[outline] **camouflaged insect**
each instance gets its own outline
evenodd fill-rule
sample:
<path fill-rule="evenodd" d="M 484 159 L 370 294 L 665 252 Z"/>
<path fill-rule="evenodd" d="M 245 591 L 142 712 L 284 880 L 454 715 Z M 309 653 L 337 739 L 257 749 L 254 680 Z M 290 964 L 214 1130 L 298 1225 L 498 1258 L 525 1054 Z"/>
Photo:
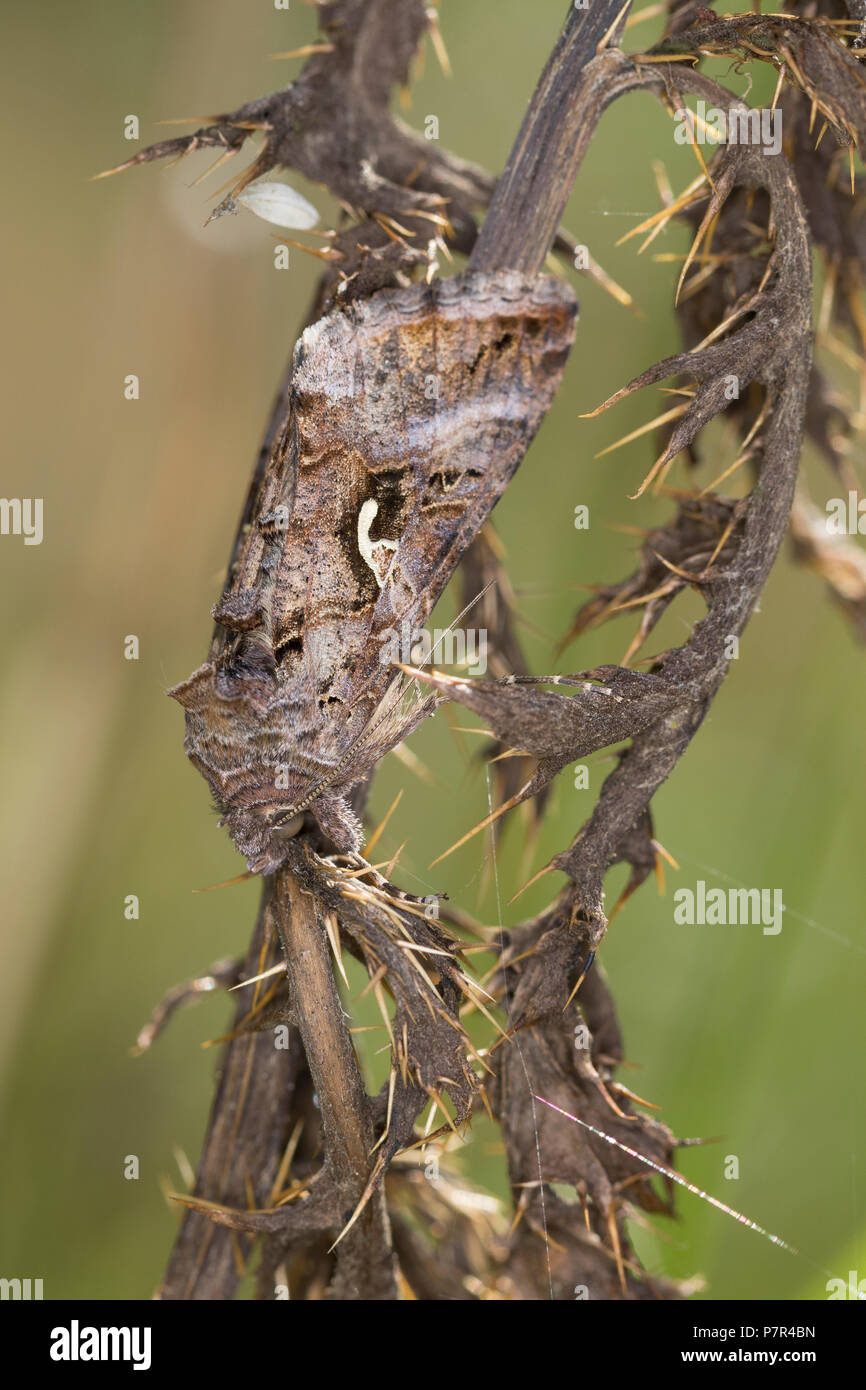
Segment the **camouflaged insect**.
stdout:
<path fill-rule="evenodd" d="M 310 813 L 337 850 L 350 853 L 361 847 L 361 827 L 346 798 L 352 788 L 432 711 L 436 702 L 387 662 L 388 636 L 424 621 L 522 459 L 558 387 L 574 334 L 576 307 L 570 288 L 554 279 L 503 272 L 464 275 L 378 294 L 307 328 L 296 347 L 285 418 L 249 504 L 247 525 L 232 565 L 228 585 L 214 611 L 218 629 L 208 661 L 170 693 L 186 709 L 186 753 L 210 785 L 233 841 L 255 873 L 272 874 L 282 862 L 286 842 Z"/>

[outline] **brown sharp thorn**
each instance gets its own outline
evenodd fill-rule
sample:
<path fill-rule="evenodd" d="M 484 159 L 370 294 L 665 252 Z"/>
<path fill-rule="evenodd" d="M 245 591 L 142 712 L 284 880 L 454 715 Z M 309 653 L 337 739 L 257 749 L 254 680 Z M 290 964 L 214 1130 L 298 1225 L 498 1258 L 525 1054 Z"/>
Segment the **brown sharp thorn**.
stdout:
<path fill-rule="evenodd" d="M 783 60 L 786 65 L 790 67 L 803 90 L 806 95 L 810 94 L 810 85 L 794 60 L 789 50 L 780 48 L 779 55 Z M 758 56 L 765 56 L 760 49 L 756 49 Z"/>
<path fill-rule="evenodd" d="M 719 323 L 698 345 L 690 350 L 690 355 L 696 355 L 725 333 L 730 326 L 754 308 L 760 293 L 760 290 L 744 304 Z"/>
<path fill-rule="evenodd" d="M 674 300 L 675 306 L 679 303 L 680 295 L 685 277 L 699 248 L 701 243 L 717 216 L 726 197 L 726 193 L 720 195 L 718 190 L 713 185 L 713 196 L 704 214 L 682 268 L 679 278 Z"/>
<path fill-rule="evenodd" d="M 241 1247 L 239 1233 L 233 1230 L 231 1237 L 232 1251 L 236 1276 L 239 1280 L 243 1278 L 246 1272 L 246 1261 Z"/>
<path fill-rule="evenodd" d="M 699 577 L 696 573 L 687 571 L 679 567 L 655 550 L 650 551 L 663 566 L 683 580 L 692 585 L 696 583 Z"/>
<path fill-rule="evenodd" d="M 142 160 L 141 155 L 143 151 L 120 164 L 91 176 L 90 181 L 98 181 L 124 171 L 138 164 L 146 161 Z"/>
<path fill-rule="evenodd" d="M 427 785 L 442 790 L 445 785 L 435 777 L 417 755 L 402 744 L 391 750 L 391 755 L 404 765 L 407 769 Z"/>
<path fill-rule="evenodd" d="M 461 980 L 472 988 L 485 996 L 491 1003 L 495 1003 L 495 996 L 485 989 L 480 982 L 467 975 L 466 972 L 458 968 L 456 972 L 457 981 L 459 984 Z"/>
<path fill-rule="evenodd" d="M 287 237 L 279 237 L 280 241 L 297 248 L 327 263 L 331 263 L 344 259 L 344 255 L 335 248 L 320 248 L 310 247 L 295 239 Z"/>
<path fill-rule="evenodd" d="M 479 1084 L 477 1094 L 481 1100 L 490 1121 L 494 1124 L 494 1119 L 492 1110 L 489 1099 L 486 1092 L 486 1088 L 484 1084 Z M 486 1068 L 492 1074 L 492 1069 Z"/>
<path fill-rule="evenodd" d="M 446 47 L 441 32 L 436 11 L 428 8 L 427 12 L 428 30 L 433 48 L 443 74 L 447 78 L 451 78 L 453 74 Z"/>
<path fill-rule="evenodd" d="M 408 1057 L 408 1024 L 404 1021 L 402 1033 L 402 1049 L 399 1050 L 399 1059 L 404 1087 L 407 1085 L 409 1058 Z"/>
<path fill-rule="evenodd" d="M 267 163 L 264 146 L 257 156 L 243 172 L 235 184 L 231 187 L 229 196 L 233 199 L 253 181 L 263 173 L 267 171 L 265 167 Z M 216 192 L 221 192 L 225 185 Z"/>
<path fill-rule="evenodd" d="M 385 878 L 390 879 L 404 849 L 408 841 L 404 840 L 397 849 L 389 862 L 385 871 Z"/>
<path fill-rule="evenodd" d="M 197 137 L 194 137 L 192 142 L 188 147 L 177 154 L 174 159 L 169 160 L 169 162 L 162 167 L 167 170 L 171 169 L 178 165 L 188 155 L 195 152 L 198 147 Z"/>
<path fill-rule="evenodd" d="M 406 956 L 409 962 L 421 976 L 429 988 L 431 992 L 435 994 L 435 987 L 420 961 L 418 961 L 414 954 L 410 953 Z M 441 954 L 448 954 L 444 952 Z"/>
<path fill-rule="evenodd" d="M 684 287 L 680 296 L 680 305 L 684 304 L 694 297 L 708 282 L 715 274 L 718 267 L 718 262 L 711 261 L 695 273 Z"/>
<path fill-rule="evenodd" d="M 632 0 L 627 0 L 624 4 L 614 20 L 599 42 L 596 48 L 596 55 L 600 54 L 607 46 L 616 30 L 620 22 L 631 6 Z"/>
<path fill-rule="evenodd" d="M 855 172 L 854 161 L 854 146 L 848 146 L 848 152 L 850 175 L 850 185 L 852 199 L 856 194 Z"/>
<path fill-rule="evenodd" d="M 191 890 L 195 893 L 207 893 L 228 886 L 232 886 L 255 876 L 251 871 L 247 871 L 232 878 L 207 887 Z"/>
<path fill-rule="evenodd" d="M 540 1227 L 533 1221 L 529 1219 L 528 1224 L 533 1233 L 537 1236 L 548 1249 L 551 1249 L 563 1254 L 566 1254 L 566 1247 L 549 1234 L 549 1232 Z"/>
<path fill-rule="evenodd" d="M 376 1162 L 361 1198 L 352 1216 L 328 1250 L 329 1255 L 335 1249 L 356 1223 L 373 1194 L 379 1178 L 385 1166 L 381 1154 Z"/>
<path fill-rule="evenodd" d="M 665 584 L 645 595 L 641 595 L 610 607 L 608 611 L 609 615 L 626 611 L 634 607 L 645 605 L 669 594 L 675 587 L 668 580 Z"/>
<path fill-rule="evenodd" d="M 432 861 L 428 868 L 432 868 L 451 854 L 472 838 L 490 825 L 514 806 L 520 802 L 529 784 L 527 782 L 521 789 L 492 812 L 445 851 Z"/>
<path fill-rule="evenodd" d="M 487 1020 L 501 1036 L 499 1040 L 504 1041 L 508 1039 L 509 1035 L 500 1025 L 483 1003 L 473 995 L 468 986 L 465 977 L 461 979 L 459 974 L 457 980 L 458 986 L 467 997 L 475 1009 L 482 1013 Z"/>
<path fill-rule="evenodd" d="M 597 407 L 593 411 L 581 413 L 578 418 L 587 419 L 594 418 L 609 408 L 620 400 L 633 393 L 637 388 L 628 384 L 609 397 Z"/>
<path fill-rule="evenodd" d="M 190 1162 L 188 1157 L 183 1149 L 178 1145 L 173 1145 L 173 1152 L 181 1177 L 189 1191 L 195 1186 L 195 1173 Z"/>
<path fill-rule="evenodd" d="M 453 961 L 455 955 L 450 951 L 400 939 L 395 937 L 393 944 L 409 952 L 417 952 L 437 956 L 441 956 Z M 423 913 L 418 912 L 418 915 L 423 917 Z"/>
<path fill-rule="evenodd" d="M 659 1110 L 662 1108 L 659 1104 L 652 1103 L 642 1098 L 622 1083 L 617 1081 L 613 1081 L 609 1083 L 614 1090 L 619 1094 L 623 1095 L 628 1099 L 637 1104 L 648 1109 L 655 1110 Z M 639 1174 L 638 1177 L 645 1178 L 646 1174 Z"/>
<path fill-rule="evenodd" d="M 437 1110 L 441 1111 L 444 1120 L 456 1135 L 458 1133 L 454 1125 L 452 1120 L 445 1107 L 441 1094 L 431 1089 L 428 1092 L 431 1102 L 431 1108 L 425 1128 L 424 1133 L 425 1139 L 429 1138 L 432 1127 L 434 1117 Z"/>
<path fill-rule="evenodd" d="M 769 397 L 765 398 L 757 417 L 744 438 L 742 447 L 747 448 L 751 443 L 758 433 L 768 413 L 770 404 Z"/>
<path fill-rule="evenodd" d="M 172 126 L 177 125 L 192 124 L 201 128 L 205 128 L 223 123 L 213 116 L 204 115 L 190 118 L 171 118 L 159 120 L 153 123 L 158 126 Z"/>
<path fill-rule="evenodd" d="M 278 60 L 312 56 L 316 54 L 327 53 L 335 51 L 335 45 L 324 43 L 314 43 L 292 50 L 268 54 L 268 60 Z"/>
<path fill-rule="evenodd" d="M 689 404 L 685 403 L 661 414 L 595 454 L 593 458 L 598 459 L 664 424 L 682 417 L 689 408 Z"/>
<path fill-rule="evenodd" d="M 654 241 L 667 227 L 671 217 L 668 217 L 663 220 L 658 222 L 654 228 L 649 232 L 638 248 L 637 254 L 641 256 Z"/>
<path fill-rule="evenodd" d="M 714 266 L 735 261 L 738 257 L 733 254 L 717 253 L 710 255 L 706 253 L 701 253 L 693 258 L 694 262 L 710 263 Z M 652 258 L 655 263 L 682 263 L 686 256 L 681 253 L 665 252 L 667 253 L 656 253 Z"/>
<path fill-rule="evenodd" d="M 815 144 L 814 149 L 817 150 L 826 131 L 828 127 L 828 123 L 826 120 L 822 126 Z"/>
<path fill-rule="evenodd" d="M 167 1174 L 163 1173 L 159 1176 L 158 1183 L 164 1202 L 168 1205 L 177 1201 L 178 1195 L 172 1180 Z M 175 1210 L 171 1206 L 169 1210 Z"/>
<path fill-rule="evenodd" d="M 233 992 L 249 985 L 258 983 L 265 979 L 278 974 L 285 974 L 286 967 L 284 962 L 280 962 L 267 970 L 239 982 L 235 985 L 230 987 L 226 992 Z"/>
<path fill-rule="evenodd" d="M 584 1221 L 585 1229 L 591 1233 L 591 1228 L 589 1210 L 588 1204 L 585 1193 L 579 1190 L 578 1195 L 581 1204 Z"/>
<path fill-rule="evenodd" d="M 696 140 L 689 143 L 695 154 L 695 156 L 710 187 L 715 195 L 717 190 L 709 171 L 708 167 L 699 144 Z"/>
<path fill-rule="evenodd" d="M 403 794 L 403 789 L 401 788 L 385 815 L 370 838 L 364 846 L 366 857 L 369 858 L 371 852 L 385 830 L 392 815 L 401 801 Z"/>
<path fill-rule="evenodd" d="M 648 608 L 641 618 L 641 621 L 635 634 L 628 646 L 621 662 L 624 667 L 628 667 L 645 640 L 648 633 L 647 621 L 649 614 Z M 670 588 L 675 588 L 672 582 Z"/>
<path fill-rule="evenodd" d="M 675 200 L 632 229 L 617 241 L 616 245 L 621 245 L 632 238 L 641 234 L 654 226 L 660 221 L 667 221 L 676 213 L 685 209 L 694 198 L 701 185 L 705 180 L 703 175 L 691 183 Z M 705 192 L 702 196 L 708 196 Z"/>
<path fill-rule="evenodd" d="M 391 1021 L 388 1012 L 381 981 L 376 981 L 373 985 L 373 993 L 388 1033 L 392 1049 L 395 1045 L 395 1041 Z"/>
<path fill-rule="evenodd" d="M 660 897 L 666 896 L 666 885 L 664 865 L 660 855 L 655 854 L 654 859 L 654 868 L 657 884 L 657 890 Z"/>
<path fill-rule="evenodd" d="M 653 175 L 655 179 L 660 202 L 665 206 L 674 201 L 673 192 L 664 163 L 659 160 L 653 160 L 652 165 Z"/>
<path fill-rule="evenodd" d="M 680 865 L 658 840 L 653 838 L 650 842 L 655 851 L 674 869 L 679 871 Z"/>
<path fill-rule="evenodd" d="M 607 1223 L 616 1262 L 620 1285 L 623 1295 L 627 1294 L 627 1287 L 619 1234 L 614 1206 L 610 1205 L 607 1216 Z"/>
<path fill-rule="evenodd" d="M 213 1039 L 208 1039 L 200 1044 L 203 1050 L 232 1041 L 244 1035 L 248 1030 L 249 1025 L 254 1018 L 258 1016 L 275 997 L 279 986 L 275 983 L 246 1013 L 238 1026 L 229 1033 Z"/>
<path fill-rule="evenodd" d="M 661 470 L 673 462 L 681 450 L 669 456 L 667 448 L 653 465 L 645 477 L 635 494 L 629 494 L 629 500 L 637 500 L 646 490 Z"/>
<path fill-rule="evenodd" d="M 616 302 L 642 317 L 642 311 L 635 303 L 632 296 L 622 287 L 595 261 L 593 257 L 589 255 L 589 262 L 584 271 L 602 290 L 613 298 Z M 559 265 L 556 261 L 556 270 L 559 271 Z"/>
<path fill-rule="evenodd" d="M 392 242 L 402 241 L 407 237 L 413 237 L 414 233 L 399 224 L 393 219 L 383 214 L 374 214 L 373 219 L 381 228 Z"/>
<path fill-rule="evenodd" d="M 608 927 L 613 922 L 634 892 L 637 885 L 630 886 L 627 884 L 623 889 L 613 907 L 607 917 Z"/>
<path fill-rule="evenodd" d="M 403 1270 L 399 1264 L 396 1265 L 395 1275 L 401 1297 L 401 1301 L 419 1301 Z"/>
<path fill-rule="evenodd" d="M 387 965 L 383 964 L 378 967 L 374 973 L 369 979 L 367 984 L 358 996 L 357 1002 L 361 1002 L 366 996 L 370 992 L 383 980 L 387 972 Z"/>
<path fill-rule="evenodd" d="M 525 750 L 515 749 L 507 749 L 507 750 L 492 757 L 487 760 L 487 764 L 491 766 L 505 760 L 515 758 L 524 758 L 530 756 Z"/>
<path fill-rule="evenodd" d="M 384 1142 L 390 1130 L 393 1102 L 396 1084 L 396 1071 L 392 1064 L 389 1071 L 389 1084 L 387 1105 L 385 1123 L 382 1134 L 370 1152 L 370 1158 Z"/>
<path fill-rule="evenodd" d="M 770 109 L 771 113 L 775 112 L 778 101 L 782 88 L 786 71 L 786 64 L 783 62 L 779 70 L 779 74 Z"/>
<path fill-rule="evenodd" d="M 752 456 L 751 451 L 747 450 L 738 456 L 739 457 L 711 482 L 702 489 L 699 495 L 703 496 L 713 491 L 747 461 Z"/>
<path fill-rule="evenodd" d="M 509 900 L 509 905 L 513 902 L 539 880 L 554 868 L 549 864 L 543 867 L 526 882 L 522 887 L 517 890 Z"/>
<path fill-rule="evenodd" d="M 817 333 L 822 334 L 829 332 L 832 323 L 834 302 L 839 268 L 839 259 L 833 258 L 826 263 L 825 279 L 818 317 Z"/>
<path fill-rule="evenodd" d="M 695 66 L 699 60 L 700 54 L 672 55 L 668 54 L 656 55 L 642 53 L 631 55 L 636 66 L 645 65 L 678 62 L 687 62 Z"/>
<path fill-rule="evenodd" d="M 240 1214 L 236 1207 L 210 1200 L 191 1194 L 182 1194 L 175 1191 L 166 1194 L 170 1200 L 190 1209 L 204 1213 L 222 1214 L 230 1216 L 235 1216 Z M 270 1208 L 258 1209 L 257 1214 L 266 1215 L 270 1213 Z"/>
<path fill-rule="evenodd" d="M 707 575 L 724 547 L 737 522 L 732 518 L 727 524 L 703 572 L 704 575 Z"/>
<path fill-rule="evenodd" d="M 338 923 L 333 913 L 327 913 L 324 917 L 325 928 L 338 970 L 347 988 L 350 986 L 343 962 Z"/>
<path fill-rule="evenodd" d="M 664 3 L 660 3 L 645 7 L 630 16 L 626 22 L 625 29 L 627 30 L 646 20 L 662 15 L 668 15 L 668 6 Z"/>
<path fill-rule="evenodd" d="M 587 979 L 587 973 L 585 970 L 581 970 L 580 976 L 571 993 L 564 1003 L 563 1006 L 563 1014 L 571 1003 L 571 1000 L 580 988 L 585 979 Z"/>
<path fill-rule="evenodd" d="M 239 148 L 235 148 L 224 151 L 212 165 L 194 180 L 190 186 L 195 188 L 225 163 L 240 152 Z"/>
<path fill-rule="evenodd" d="M 530 1191 L 527 1186 L 521 1191 L 519 1200 L 516 1205 L 515 1212 L 508 1234 L 508 1239 L 510 1240 L 524 1215 L 530 1199 Z M 513 1186 L 523 1186 L 518 1183 Z"/>

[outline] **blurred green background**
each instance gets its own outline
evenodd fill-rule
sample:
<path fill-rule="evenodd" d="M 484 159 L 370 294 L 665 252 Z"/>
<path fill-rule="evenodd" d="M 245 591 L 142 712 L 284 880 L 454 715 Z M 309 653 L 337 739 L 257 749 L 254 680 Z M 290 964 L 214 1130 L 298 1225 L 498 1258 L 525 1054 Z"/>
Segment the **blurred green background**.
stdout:
<path fill-rule="evenodd" d="M 199 664 L 260 433 L 316 278 L 317 262 L 297 252 L 287 273 L 274 270 L 272 229 L 247 214 L 202 227 L 223 172 L 192 188 L 213 157 L 88 181 L 139 147 L 123 140 L 124 117 L 139 115 L 142 144 L 167 134 L 155 122 L 224 110 L 290 81 L 301 64 L 267 57 L 315 38 L 315 14 L 299 2 L 279 13 L 268 0 L 109 0 L 5 8 L 3 51 L 7 197 L 4 495 L 45 498 L 44 544 L 1 539 L 3 664 L 0 691 L 4 892 L 0 1010 L 2 1109 L 0 1276 L 43 1277 L 46 1297 L 148 1298 L 160 1276 L 177 1222 L 160 1188 L 179 1183 L 175 1151 L 197 1159 L 216 1056 L 199 1044 L 225 1030 L 227 1003 L 214 998 L 180 1016 L 146 1057 L 129 1058 L 136 1031 L 166 987 L 245 947 L 256 907 L 256 884 L 195 895 L 243 869 L 182 751 L 182 714 L 163 692 Z M 614 989 L 633 1070 L 622 1075 L 680 1135 L 724 1135 L 723 1142 L 681 1154 L 682 1172 L 804 1251 L 797 1260 L 685 1193 L 663 1238 L 635 1233 L 648 1269 L 703 1276 L 713 1298 L 823 1298 L 826 1273 L 866 1275 L 863 1058 L 863 698 L 866 657 L 816 581 L 783 555 L 709 719 L 655 804 L 656 834 L 681 865 L 662 898 L 648 882 L 612 926 L 600 957 Z M 660 206 L 652 161 L 661 160 L 676 191 L 695 176 L 693 153 L 674 144 L 671 121 L 649 97 L 630 97 L 607 114 L 574 191 L 566 224 L 637 301 L 638 317 L 570 270 L 582 304 L 578 335 L 562 393 L 496 516 L 518 600 L 530 670 L 550 671 L 553 647 L 589 586 L 630 572 L 636 540 L 614 526 L 656 524 L 670 512 L 664 499 L 627 500 L 655 455 L 652 434 L 597 462 L 597 451 L 666 407 L 655 390 L 592 422 L 578 418 L 632 375 L 678 345 L 671 295 L 677 269 L 652 257 L 686 249 L 683 229 L 670 230 L 641 257 L 616 239 Z M 440 19 L 455 75 L 446 81 L 429 47 L 405 118 L 439 114 L 441 141 L 460 155 L 500 169 L 566 9 L 562 0 L 467 5 L 443 0 Z M 428 863 L 487 811 L 478 739 L 455 737 L 441 713 L 411 743 L 438 781 L 427 786 L 390 757 L 375 782 L 372 821 L 405 791 L 380 848 L 385 858 L 405 839 L 401 882 L 422 892 L 442 891 L 488 924 L 497 921 L 487 842 L 477 839 L 431 872 Z M 674 927 L 671 892 L 698 880 L 782 887 L 788 911 L 779 937 L 751 928 Z M 607 766 L 595 759 L 588 792 L 560 777 L 529 871 L 567 843 L 587 816 Z M 634 627 L 624 618 L 568 649 L 561 670 L 621 659 Z M 462 1151 L 470 1172 L 503 1194 L 502 1158 L 484 1124 Z M 527 876 L 524 823 L 506 829 L 499 864 L 505 901 Z M 701 609 L 688 599 L 674 608 L 648 650 L 682 640 Z M 720 425 L 709 435 L 702 484 L 735 458 L 735 439 Z M 505 909 L 507 923 L 543 908 L 558 875 Z M 320 209 L 326 227 L 334 207 L 323 190 L 291 179 Z M 816 498 L 834 489 L 808 456 Z M 590 506 L 590 531 L 573 529 L 574 506 Z M 140 400 L 124 400 L 123 377 L 140 376 Z M 140 1181 L 123 1179 L 127 1154 L 140 1156 Z M 123 659 L 126 635 L 140 637 L 140 660 Z M 653 22 L 628 35 L 636 48 L 658 32 Z M 140 896 L 140 920 L 124 919 L 126 895 Z M 724 1178 L 726 1154 L 739 1156 L 739 1181 Z"/>

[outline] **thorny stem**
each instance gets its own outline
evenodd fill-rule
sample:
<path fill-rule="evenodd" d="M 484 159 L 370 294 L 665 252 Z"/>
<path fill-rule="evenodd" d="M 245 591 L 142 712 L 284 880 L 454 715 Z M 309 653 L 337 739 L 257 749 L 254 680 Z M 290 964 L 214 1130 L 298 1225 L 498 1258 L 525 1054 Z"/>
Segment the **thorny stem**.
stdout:
<path fill-rule="evenodd" d="M 342 1195 L 342 1224 L 348 1225 L 365 1192 L 374 1165 L 370 1157 L 374 1141 L 367 1096 L 333 974 L 329 947 L 312 895 L 304 892 L 290 870 L 283 870 L 276 875 L 275 906 L 286 962 L 293 1006 L 322 1117 L 326 1169 Z M 329 1295 L 345 1300 L 397 1298 L 389 1224 L 382 1186 L 378 1187 L 336 1249 L 337 1269 Z"/>
<path fill-rule="evenodd" d="M 623 25 L 626 17 L 621 0 L 596 0 L 587 10 L 570 8 L 564 27 L 538 83 L 468 263 L 471 270 L 488 271 L 505 268 L 536 274 L 541 270 L 555 238 L 589 136 L 582 95 L 581 74 L 618 18 Z"/>
<path fill-rule="evenodd" d="M 620 1046 L 611 1001 L 598 974 L 583 987 L 582 1010 L 594 1039 L 592 1055 L 575 1062 L 560 993 L 570 988 L 576 950 L 596 943 L 603 931 L 602 883 L 609 864 L 626 858 L 637 871 L 645 852 L 650 797 L 681 757 L 727 671 L 722 639 L 741 633 L 763 586 L 784 534 L 801 444 L 810 362 L 808 335 L 809 243 L 797 189 L 785 158 L 762 162 L 760 152 L 740 160 L 739 183 L 769 192 L 777 235 L 776 260 L 787 267 L 789 301 L 775 301 L 792 337 L 790 371 L 763 381 L 776 397 L 764 438 L 760 480 L 746 511 L 739 547 L 727 570 L 722 565 L 704 590 L 710 612 L 686 645 L 661 663 L 663 681 L 680 696 L 667 714 L 634 732 L 629 750 L 605 783 L 593 815 L 571 847 L 552 862 L 572 879 L 569 891 L 542 918 L 514 930 L 504 964 L 510 972 L 523 951 L 529 963 L 513 982 L 511 1022 L 526 1026 L 525 1054 L 534 1079 L 539 1070 L 564 1081 L 569 1067 L 580 1073 L 560 1094 L 572 1109 L 602 1104 L 603 1128 L 615 1129 L 608 1093 L 596 1067 L 616 1062 Z M 266 938 L 277 925 L 285 953 L 296 1033 L 291 1053 L 279 1053 L 268 1035 L 237 1038 L 229 1044 L 196 1185 L 197 1195 L 240 1208 L 248 1201 L 239 1174 L 253 1175 L 256 1206 L 265 1205 L 292 1111 L 303 1053 L 318 1097 L 325 1148 L 324 1166 L 346 1206 L 336 1217 L 337 1230 L 347 1223 L 369 1182 L 374 1135 L 370 1108 L 334 980 L 327 943 L 313 900 L 286 867 L 267 888 L 246 968 L 254 974 Z M 735 99 L 701 75 L 683 67 L 629 59 L 614 47 L 626 18 L 619 0 L 597 0 L 588 11 L 571 9 L 537 88 L 469 261 L 471 270 L 516 269 L 532 275 L 541 268 L 553 242 L 573 181 L 602 112 L 619 95 L 642 88 L 669 97 L 693 90 L 726 107 Z M 194 1211 L 186 1215 L 161 1293 L 163 1297 L 232 1297 L 242 1274 L 245 1235 L 211 1225 Z M 380 1187 L 337 1248 L 330 1294 L 345 1298 L 397 1296 L 386 1201 Z M 512 1249 L 514 1287 L 523 1292 L 538 1286 L 539 1234 L 566 1242 L 561 1285 L 575 1279 L 569 1260 L 599 1261 L 597 1224 L 583 1249 L 567 1215 L 552 1198 L 550 1231 L 538 1232 L 531 1203 Z M 520 1150 L 528 1140 L 517 1110 L 523 1088 L 515 1085 L 508 1049 L 500 1054 L 499 1105 L 514 1183 L 535 1176 L 537 1133 L 531 1154 Z M 590 1146 L 579 1151 L 571 1177 L 581 1193 L 590 1190 L 610 1232 L 616 1218 L 611 1185 Z M 253 500 L 285 402 L 284 380 L 250 492 Z M 672 1142 L 667 1131 L 642 1120 L 641 1143 L 663 1157 Z M 557 1151 L 556 1131 L 547 1124 L 543 1133 L 545 1165 Z M 570 1163 L 576 1146 L 570 1134 L 560 1151 Z M 460 241 L 472 239 L 466 215 L 460 215 Z M 473 170 L 475 196 L 480 198 L 485 179 Z M 394 0 L 379 0 L 374 8 L 380 19 Z M 262 1263 L 272 1270 L 281 1251 L 277 1248 Z M 310 1180 L 311 1207 L 315 1206 L 316 1175 Z M 453 162 L 441 177 L 457 178 Z M 263 1151 L 250 1160 L 256 1141 Z M 657 1284 L 655 1297 L 670 1291 Z"/>
<path fill-rule="evenodd" d="M 296 1033 L 287 1049 L 274 1048 L 273 1033 L 247 1032 L 234 1036 L 226 1046 L 197 1175 L 195 1192 L 198 1197 L 232 1206 L 245 1206 L 248 1199 L 247 1181 L 251 1181 L 254 1200 L 258 1206 L 266 1204 L 287 1139 L 288 1106 L 303 1075 L 303 1053 Z M 164 1300 L 227 1300 L 233 1298 L 251 1248 L 251 1238 L 216 1224 L 200 1211 L 188 1210 L 184 1215 L 158 1297 Z M 272 909 L 270 885 L 266 886 L 244 966 L 244 979 L 261 973 L 278 960 L 279 950 Z M 232 1032 L 246 1025 L 251 1009 L 262 1001 L 267 984 L 240 991 Z"/>

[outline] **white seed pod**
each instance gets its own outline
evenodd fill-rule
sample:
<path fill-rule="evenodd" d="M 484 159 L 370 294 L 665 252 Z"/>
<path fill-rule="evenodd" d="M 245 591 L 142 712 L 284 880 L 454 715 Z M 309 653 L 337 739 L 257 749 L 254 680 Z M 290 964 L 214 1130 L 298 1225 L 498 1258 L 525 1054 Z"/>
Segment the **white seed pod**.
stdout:
<path fill-rule="evenodd" d="M 290 186 L 278 182 L 260 181 L 251 184 L 236 196 L 236 201 L 260 218 L 277 226 L 298 229 L 310 229 L 317 224 L 319 215 L 316 209 L 304 198 Z"/>

